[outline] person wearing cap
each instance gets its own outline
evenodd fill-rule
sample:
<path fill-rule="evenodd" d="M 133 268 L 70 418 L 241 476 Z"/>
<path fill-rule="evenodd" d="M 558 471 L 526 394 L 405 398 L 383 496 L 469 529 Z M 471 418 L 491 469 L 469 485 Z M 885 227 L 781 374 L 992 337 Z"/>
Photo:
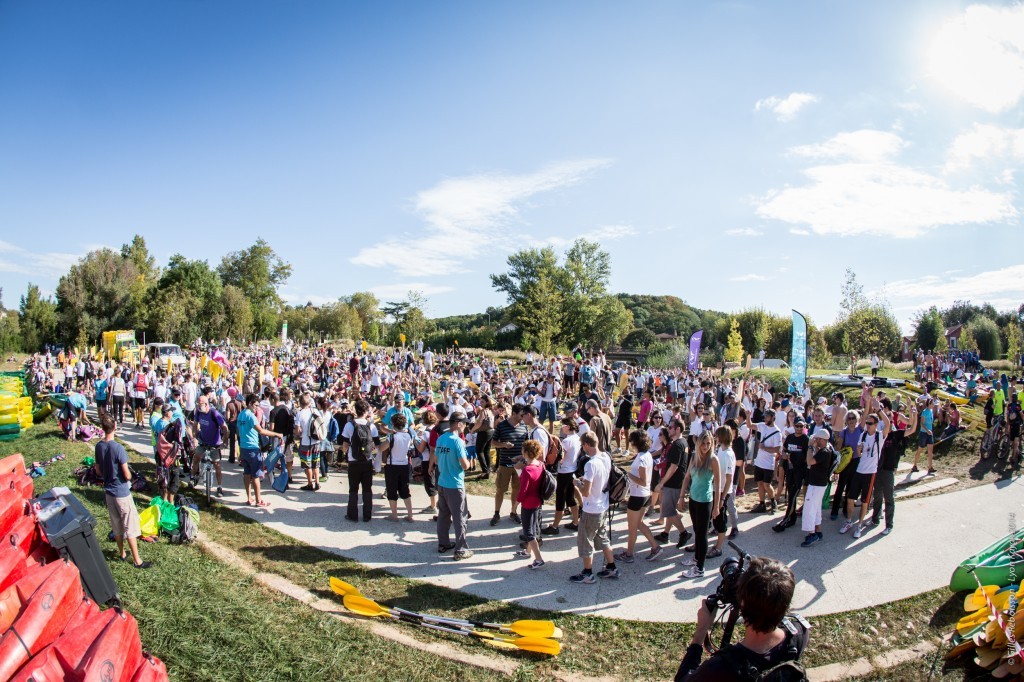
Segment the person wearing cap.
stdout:
<path fill-rule="evenodd" d="M 839 458 L 832 445 L 827 430 L 817 430 L 810 439 L 810 448 L 807 452 L 807 486 L 800 528 L 807 534 L 800 546 L 809 547 L 824 539 L 821 531 L 822 513 L 822 503 L 829 480 L 838 464 Z"/>
<path fill-rule="evenodd" d="M 473 556 L 466 539 L 469 517 L 465 487 L 465 473 L 471 465 L 463 438 L 466 420 L 465 414 L 455 412 L 448 417 L 449 430 L 439 437 L 434 449 L 434 456 L 438 470 L 438 505 L 437 522 L 438 552 L 443 554 L 454 549 L 453 559 L 457 561 L 467 559 Z M 455 538 L 452 543 L 450 532 L 454 523 Z"/>
<path fill-rule="evenodd" d="M 772 513 L 776 511 L 777 506 L 773 481 L 775 461 L 781 450 L 783 438 L 780 429 L 775 426 L 776 413 L 774 409 L 767 409 L 764 413 L 764 423 L 750 423 L 751 430 L 756 429 L 759 434 L 759 444 L 754 463 L 754 479 L 757 484 L 759 503 L 750 511 L 754 513 L 763 513 L 769 511 L 769 506 Z"/>
<path fill-rule="evenodd" d="M 554 424 L 558 417 L 556 407 L 557 400 L 561 392 L 561 387 L 553 372 L 548 372 L 544 380 L 539 389 L 540 402 L 539 413 L 539 420 L 542 425 L 544 421 L 549 421 L 549 430 L 554 432 Z"/>
<path fill-rule="evenodd" d="M 807 455 L 809 447 L 809 438 L 806 432 L 808 426 L 802 417 L 797 417 L 794 423 L 794 433 L 787 435 L 783 443 L 779 458 L 785 476 L 787 493 L 787 505 L 785 515 L 772 529 L 777 532 L 781 532 L 796 524 L 797 518 L 797 500 L 805 480 L 807 471 Z M 824 433 L 827 440 L 831 435 L 823 425 L 814 433 Z"/>

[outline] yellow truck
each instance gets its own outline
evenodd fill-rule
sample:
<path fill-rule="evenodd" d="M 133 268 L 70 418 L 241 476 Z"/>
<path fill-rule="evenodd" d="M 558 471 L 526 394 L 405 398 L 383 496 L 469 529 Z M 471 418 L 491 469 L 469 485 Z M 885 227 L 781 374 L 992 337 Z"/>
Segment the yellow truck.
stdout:
<path fill-rule="evenodd" d="M 140 349 L 133 330 L 104 331 L 102 335 L 104 353 L 107 358 L 130 363 L 133 367 L 138 365 L 140 357 Z"/>

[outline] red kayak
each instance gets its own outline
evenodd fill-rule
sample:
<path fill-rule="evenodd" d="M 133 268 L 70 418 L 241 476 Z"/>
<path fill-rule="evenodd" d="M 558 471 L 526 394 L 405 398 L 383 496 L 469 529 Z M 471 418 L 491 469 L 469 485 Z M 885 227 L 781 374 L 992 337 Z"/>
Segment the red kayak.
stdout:
<path fill-rule="evenodd" d="M 14 622 L 0 639 L 0 680 L 10 679 L 29 659 L 56 639 L 63 631 L 83 601 L 84 596 L 78 569 L 69 561 L 52 562 L 57 568 L 29 595 L 19 589 L 19 595 L 24 606 Z"/>
<path fill-rule="evenodd" d="M 15 621 L 25 605 L 22 595 L 31 595 L 48 578 L 60 568 L 59 562 L 54 562 L 46 565 L 30 567 L 18 581 L 0 593 L 0 631 L 6 632 L 11 625 Z"/>
<path fill-rule="evenodd" d="M 61 636 L 35 656 L 11 679 L 20 682 L 47 682 L 67 679 L 69 673 L 77 668 L 92 642 L 97 638 L 109 621 L 109 615 L 113 610 L 101 613 L 93 600 L 85 599 L 72 617 Z"/>
<path fill-rule="evenodd" d="M 25 474 L 26 472 L 23 455 L 16 453 L 0 459 L 0 474 L 15 473 Z"/>
<path fill-rule="evenodd" d="M 26 514 L 26 501 L 30 499 L 33 491 L 32 479 L 27 475 L 11 474 L 0 475 L 0 534 L 6 534 L 18 519 Z"/>
<path fill-rule="evenodd" d="M 100 613 L 92 600 L 87 600 L 78 612 L 86 611 L 86 615 L 77 626 L 78 614 L 74 616 L 62 635 L 53 643 L 30 660 L 11 682 L 47 682 L 51 680 L 100 680 L 104 682 L 129 682 L 143 660 L 137 624 L 131 614 L 111 608 Z"/>
<path fill-rule="evenodd" d="M 165 664 L 158 658 L 145 653 L 143 661 L 131 679 L 131 682 L 166 682 L 169 680 Z"/>
<path fill-rule="evenodd" d="M 29 514 L 17 520 L 8 533 L 0 538 L 0 591 L 5 590 L 19 580 L 31 567 L 55 560 L 57 555 L 50 545 L 44 541 L 35 518 Z"/>

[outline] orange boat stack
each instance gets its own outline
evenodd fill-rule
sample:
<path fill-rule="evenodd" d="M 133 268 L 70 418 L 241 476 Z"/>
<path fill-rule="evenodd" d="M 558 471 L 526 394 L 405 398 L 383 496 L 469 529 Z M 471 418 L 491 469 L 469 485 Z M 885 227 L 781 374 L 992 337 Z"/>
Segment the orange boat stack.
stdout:
<path fill-rule="evenodd" d="M 0 460 L 0 633 L 0 679 L 21 682 L 55 682 L 61 680 L 117 682 L 155 682 L 168 680 L 166 668 L 160 660 L 143 651 L 136 621 L 130 613 L 115 607 L 102 609 L 85 593 L 78 568 L 50 546 L 31 504 L 33 486 L 20 453 Z"/>

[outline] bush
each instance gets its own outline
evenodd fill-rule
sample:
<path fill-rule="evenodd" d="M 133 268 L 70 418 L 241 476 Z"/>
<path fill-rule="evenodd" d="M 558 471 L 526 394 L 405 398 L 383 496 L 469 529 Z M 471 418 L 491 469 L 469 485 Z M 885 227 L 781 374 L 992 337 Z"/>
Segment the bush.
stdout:
<path fill-rule="evenodd" d="M 978 317 L 970 323 L 971 330 L 978 348 L 980 357 L 984 360 L 996 360 L 1001 358 L 1003 353 L 1001 340 L 998 328 L 992 320 L 982 317 Z"/>

